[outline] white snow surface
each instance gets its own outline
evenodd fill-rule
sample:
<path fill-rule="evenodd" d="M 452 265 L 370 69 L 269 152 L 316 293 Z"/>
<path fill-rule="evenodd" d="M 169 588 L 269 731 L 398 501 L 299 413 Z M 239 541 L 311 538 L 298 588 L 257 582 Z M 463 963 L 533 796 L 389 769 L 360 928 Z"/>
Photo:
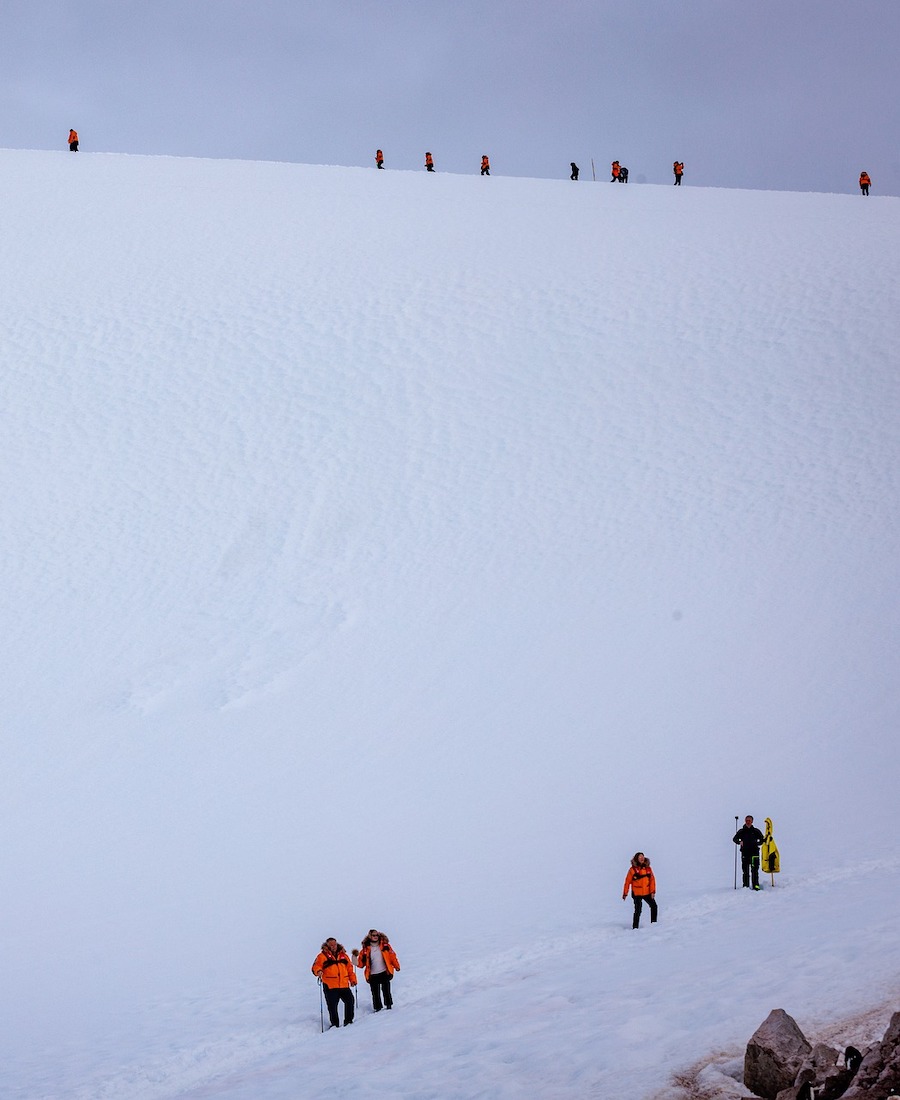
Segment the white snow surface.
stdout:
<path fill-rule="evenodd" d="M 732 1077 L 748 1038 L 774 1006 L 789 1010 L 809 1036 L 866 1040 L 899 1005 L 897 813 L 900 621 L 900 199 L 563 182 L 157 157 L 0 151 L 2 290 L 2 846 L 0 1094 L 30 1100 L 282 1099 L 304 1097 L 675 1097 L 673 1077 L 716 1060 Z M 355 1027 L 320 1034 L 319 990 L 309 968 L 325 936 L 354 947 L 372 925 L 388 932 L 401 960 L 393 1012 L 374 1016 L 363 984 Z M 773 818 L 783 871 L 759 893 L 734 888 L 734 818 Z M 658 878 L 659 924 L 633 931 L 621 884 L 635 850 L 649 854 Z"/>

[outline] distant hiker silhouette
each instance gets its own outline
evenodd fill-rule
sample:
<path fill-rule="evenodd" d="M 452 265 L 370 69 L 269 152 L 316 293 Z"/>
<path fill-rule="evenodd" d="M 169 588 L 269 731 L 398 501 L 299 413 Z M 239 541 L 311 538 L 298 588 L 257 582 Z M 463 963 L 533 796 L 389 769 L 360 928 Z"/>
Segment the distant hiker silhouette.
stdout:
<path fill-rule="evenodd" d="M 376 164 L 378 169 L 384 169 L 384 158 L 382 150 L 378 148 L 375 155 Z"/>
<path fill-rule="evenodd" d="M 425 157 L 425 167 L 428 172 L 433 172 L 435 171 L 433 159 L 431 152 L 426 152 Z"/>
<path fill-rule="evenodd" d="M 490 176 L 490 164 L 489 159 L 487 155 L 483 155 L 481 162 L 481 176 Z"/>
<path fill-rule="evenodd" d="M 859 184 L 862 196 L 868 196 L 869 192 L 869 188 L 871 184 L 871 180 L 867 172 L 863 171 L 859 178 Z"/>
<path fill-rule="evenodd" d="M 69 151 L 78 151 L 79 141 L 78 135 L 76 130 L 70 129 L 68 139 Z"/>
<path fill-rule="evenodd" d="M 578 180 L 579 174 L 579 168 L 575 162 L 571 162 L 570 166 L 571 168 L 571 172 L 570 179 L 576 181 Z"/>
<path fill-rule="evenodd" d="M 619 173 L 619 182 L 623 183 L 627 183 L 629 174 L 628 168 L 624 166 L 620 166 Z"/>
<path fill-rule="evenodd" d="M 673 164 L 673 169 L 675 178 L 674 181 L 674 185 L 680 186 L 682 182 L 682 178 L 684 170 L 684 163 L 676 160 Z"/>

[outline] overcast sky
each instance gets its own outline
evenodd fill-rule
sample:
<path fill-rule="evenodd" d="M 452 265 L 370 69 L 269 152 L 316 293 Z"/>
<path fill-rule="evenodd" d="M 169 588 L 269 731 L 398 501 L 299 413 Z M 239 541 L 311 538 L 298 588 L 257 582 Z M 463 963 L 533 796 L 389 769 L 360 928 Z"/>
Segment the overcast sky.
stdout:
<path fill-rule="evenodd" d="M 69 126 L 79 129 L 83 151 L 167 154 L 372 166 L 376 146 L 384 150 L 387 167 L 420 170 L 426 149 L 433 153 L 438 172 L 478 172 L 482 152 L 491 156 L 494 174 L 566 178 L 573 158 L 589 180 L 592 157 L 604 181 L 612 158 L 629 166 L 632 182 L 670 182 L 673 159 L 685 161 L 685 185 L 855 192 L 861 169 L 873 178 L 872 194 L 900 194 L 900 0 L 315 0 L 1 0 L 0 22 L 0 147 L 63 150 Z"/>

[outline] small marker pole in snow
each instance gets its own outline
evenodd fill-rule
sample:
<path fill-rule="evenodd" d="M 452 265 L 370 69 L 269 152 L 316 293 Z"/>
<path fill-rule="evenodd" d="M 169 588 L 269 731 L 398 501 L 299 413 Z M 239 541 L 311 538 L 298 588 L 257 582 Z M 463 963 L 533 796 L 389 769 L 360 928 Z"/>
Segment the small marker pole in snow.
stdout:
<path fill-rule="evenodd" d="M 322 982 L 319 978 L 320 1000 L 320 1014 L 321 1032 L 324 1033 L 324 1016 L 323 999 Z"/>
<path fill-rule="evenodd" d="M 734 889 L 737 890 L 737 845 L 735 845 L 734 860 Z M 735 814 L 735 833 L 737 833 L 739 816 Z"/>
<path fill-rule="evenodd" d="M 593 156 L 591 159 L 592 173 L 592 177 L 594 182 L 596 182 L 596 177 Z"/>

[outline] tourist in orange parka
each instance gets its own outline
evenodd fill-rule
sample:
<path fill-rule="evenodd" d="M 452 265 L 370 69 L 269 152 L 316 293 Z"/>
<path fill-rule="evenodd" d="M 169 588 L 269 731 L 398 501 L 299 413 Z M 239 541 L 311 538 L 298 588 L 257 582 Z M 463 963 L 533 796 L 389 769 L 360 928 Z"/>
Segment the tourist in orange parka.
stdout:
<path fill-rule="evenodd" d="M 353 959 L 357 967 L 364 970 L 364 977 L 370 987 L 375 1012 L 381 1011 L 383 998 L 383 1008 L 390 1009 L 394 1006 L 390 986 L 394 973 L 400 969 L 400 964 L 386 934 L 372 929 L 363 940 L 361 951 L 352 951 Z"/>
<path fill-rule="evenodd" d="M 652 870 L 649 859 L 641 852 L 637 852 L 633 858 L 625 879 L 622 896 L 624 901 L 627 897 L 630 886 L 634 904 L 633 929 L 638 929 L 643 902 L 646 902 L 650 911 L 651 924 L 656 923 L 658 908 L 655 898 L 656 888 L 655 876 Z"/>
<path fill-rule="evenodd" d="M 344 1027 L 353 1023 L 354 1013 L 354 998 L 351 988 L 357 985 L 357 977 L 351 961 L 344 947 L 332 936 L 322 944 L 321 950 L 311 967 L 312 972 L 323 984 L 331 1027 L 339 1027 L 338 1005 L 342 1000 L 344 1004 Z"/>

